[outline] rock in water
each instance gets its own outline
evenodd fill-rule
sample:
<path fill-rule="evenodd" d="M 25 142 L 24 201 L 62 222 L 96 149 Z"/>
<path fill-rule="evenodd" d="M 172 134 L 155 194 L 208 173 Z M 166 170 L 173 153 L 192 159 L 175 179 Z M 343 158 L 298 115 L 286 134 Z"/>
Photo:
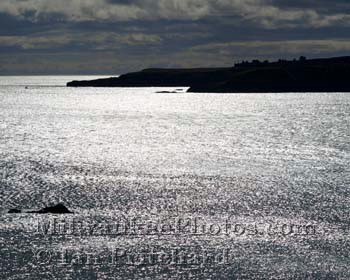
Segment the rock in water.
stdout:
<path fill-rule="evenodd" d="M 29 213 L 46 214 L 50 213 L 53 214 L 70 214 L 74 213 L 72 212 L 62 204 L 57 204 L 57 205 L 50 207 L 46 207 L 42 209 L 41 210 L 28 212 Z"/>
<path fill-rule="evenodd" d="M 22 211 L 17 209 L 11 209 L 7 212 L 10 214 L 22 213 Z"/>

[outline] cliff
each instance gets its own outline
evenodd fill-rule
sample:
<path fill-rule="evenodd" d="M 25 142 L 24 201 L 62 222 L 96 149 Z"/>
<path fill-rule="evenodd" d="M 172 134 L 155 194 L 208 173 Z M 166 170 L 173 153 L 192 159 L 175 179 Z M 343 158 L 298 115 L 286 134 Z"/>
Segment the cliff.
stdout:
<path fill-rule="evenodd" d="M 227 93 L 242 92 L 350 92 L 350 57 L 340 57 L 336 58 L 306 60 L 305 58 L 291 61 L 281 60 L 275 62 L 260 62 L 256 60 L 252 62 L 242 62 L 230 68 L 209 68 L 187 69 L 148 69 L 133 73 L 126 74 L 116 78 L 103 79 L 88 81 L 74 81 L 67 84 L 67 86 L 80 87 L 186 87 L 190 87 L 189 92 L 223 92 Z"/>
<path fill-rule="evenodd" d="M 200 68 L 198 69 L 146 69 L 139 72 L 124 74 L 119 77 L 86 81 L 77 81 L 69 82 L 66 86 L 73 87 L 187 87 L 199 85 L 204 81 L 211 83 L 226 82 L 231 76 L 231 68 Z"/>

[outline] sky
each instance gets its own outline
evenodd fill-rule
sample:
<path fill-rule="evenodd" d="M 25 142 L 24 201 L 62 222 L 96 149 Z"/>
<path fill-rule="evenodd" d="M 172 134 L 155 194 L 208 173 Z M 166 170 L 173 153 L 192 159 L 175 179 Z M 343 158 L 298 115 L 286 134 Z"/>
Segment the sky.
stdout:
<path fill-rule="evenodd" d="M 291 59 L 303 55 L 309 58 L 350 55 L 350 0 L 151 0 L 0 0 L 0 75 L 36 75 L 49 74 L 53 75 L 90 74 L 115 75 L 151 67 L 183 67 L 232 66 L 236 61 L 256 59 Z"/>

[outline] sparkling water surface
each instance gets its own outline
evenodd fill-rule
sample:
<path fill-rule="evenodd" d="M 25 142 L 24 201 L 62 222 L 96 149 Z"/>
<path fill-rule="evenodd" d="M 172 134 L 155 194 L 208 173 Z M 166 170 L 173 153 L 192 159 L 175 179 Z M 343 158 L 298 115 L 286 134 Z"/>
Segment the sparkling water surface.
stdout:
<path fill-rule="evenodd" d="M 0 224 L 0 277 L 4 279 L 350 279 L 350 229 L 350 93 L 217 94 L 203 93 L 158 93 L 162 88 L 67 88 L 64 83 L 76 79 L 89 79 L 94 77 L 51 76 L 47 77 L 0 77 L 0 197 L 2 201 Z M 167 224 L 174 226 L 182 220 L 184 232 L 151 230 L 112 235 L 107 228 L 97 227 L 89 233 L 72 231 L 65 234 L 49 234 L 42 231 L 42 226 L 58 220 L 63 224 L 112 225 L 135 219 L 142 224 Z M 61 202 L 76 214 L 70 215 L 7 214 L 8 209 L 38 209 Z M 149 252 L 159 255 L 174 254 L 177 249 L 176 258 L 149 261 Z M 94 256 L 98 261 L 89 261 L 87 255 Z M 62 258 L 63 251 L 72 257 Z M 110 257 L 117 254 L 116 263 Z M 185 221 L 192 226 L 185 227 Z"/>

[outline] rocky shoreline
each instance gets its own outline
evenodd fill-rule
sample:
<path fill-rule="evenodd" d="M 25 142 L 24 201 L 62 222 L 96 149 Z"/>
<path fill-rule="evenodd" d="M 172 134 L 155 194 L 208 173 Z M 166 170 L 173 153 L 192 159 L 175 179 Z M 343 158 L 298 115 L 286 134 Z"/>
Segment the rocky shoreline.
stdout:
<path fill-rule="evenodd" d="M 255 60 L 251 62 L 243 62 L 229 68 L 206 68 L 184 69 L 147 69 L 137 72 L 125 74 L 118 77 L 85 81 L 74 81 L 67 83 L 67 87 L 189 87 L 188 92 L 209 92 L 222 93 L 257 92 L 350 92 L 350 57 L 343 57 L 308 60 L 302 56 L 299 60 L 281 60 L 273 62 Z"/>

